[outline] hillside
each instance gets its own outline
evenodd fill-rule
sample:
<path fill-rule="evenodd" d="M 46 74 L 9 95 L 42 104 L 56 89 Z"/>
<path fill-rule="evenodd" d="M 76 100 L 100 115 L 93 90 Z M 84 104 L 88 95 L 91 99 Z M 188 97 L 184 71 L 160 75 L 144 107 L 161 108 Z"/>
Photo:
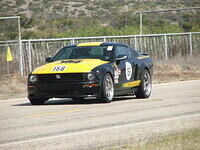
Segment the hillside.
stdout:
<path fill-rule="evenodd" d="M 19 14 L 23 14 L 28 17 L 41 18 L 54 18 L 70 16 L 70 17 L 91 16 L 105 16 L 113 14 L 111 13 L 124 12 L 131 12 L 133 13 L 137 11 L 157 9 L 177 8 L 184 7 L 195 7 L 200 6 L 200 1 L 198 0 L 143 0 L 1 0 L 0 5 L 1 5 L 0 10 L 0 15 L 5 16 Z"/>
<path fill-rule="evenodd" d="M 190 7 L 200 7 L 200 0 L 128 0 L 0 0 L 0 16 L 21 15 L 22 17 L 22 24 L 24 35 L 23 33 L 24 38 L 45 37 L 50 37 L 53 35 L 54 37 L 73 36 L 87 36 L 92 34 L 85 33 L 81 34 L 79 33 L 82 32 L 82 28 L 95 25 L 99 29 L 98 33 L 94 33 L 91 35 L 118 34 L 126 34 L 130 32 L 133 34 L 138 34 L 139 16 L 136 12 L 138 11 L 151 10 L 168 9 Z M 148 14 L 144 15 L 144 25 L 149 26 L 145 29 L 145 33 L 177 32 L 199 31 L 199 26 L 200 18 L 199 16 L 200 10 L 190 10 L 190 11 L 153 14 Z M 74 34 L 74 29 L 81 29 L 78 34 Z M 165 25 L 173 25 L 168 29 L 163 29 Z M 161 29 L 155 29 L 151 27 L 161 26 Z M 112 31 L 112 33 L 108 33 L 104 30 Z M 1 21 L 0 24 L 6 24 Z M 132 30 L 125 32 L 123 30 Z M 54 35 L 59 32 L 59 35 Z M 62 32 L 67 32 L 67 35 Z M 46 29 L 45 33 L 42 32 Z M 105 29 L 106 26 L 109 29 Z M 73 34 L 69 33 L 73 31 Z M 4 28 L 5 30 L 9 29 Z M 0 38 L 2 39 L 2 35 Z"/>

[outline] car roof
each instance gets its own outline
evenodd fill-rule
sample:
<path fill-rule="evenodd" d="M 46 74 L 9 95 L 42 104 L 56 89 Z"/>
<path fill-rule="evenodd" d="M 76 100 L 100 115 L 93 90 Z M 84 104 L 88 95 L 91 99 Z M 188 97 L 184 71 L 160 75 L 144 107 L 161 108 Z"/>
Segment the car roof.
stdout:
<path fill-rule="evenodd" d="M 86 42 L 84 43 L 74 44 L 66 46 L 64 47 L 76 47 L 91 46 L 127 46 L 127 45 L 122 43 L 116 42 Z"/>

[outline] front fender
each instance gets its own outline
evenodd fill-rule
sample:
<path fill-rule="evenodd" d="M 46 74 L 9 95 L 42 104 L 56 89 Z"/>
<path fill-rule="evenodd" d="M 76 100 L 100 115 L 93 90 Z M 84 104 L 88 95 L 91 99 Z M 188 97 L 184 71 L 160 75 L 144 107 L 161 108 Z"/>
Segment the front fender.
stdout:
<path fill-rule="evenodd" d="M 103 78 L 107 72 L 108 73 L 109 73 L 113 79 L 114 73 L 112 65 L 113 67 L 113 63 L 108 63 L 110 64 L 104 64 L 97 67 L 92 70 L 94 73 L 95 71 L 95 73 L 100 85 L 101 85 Z"/>

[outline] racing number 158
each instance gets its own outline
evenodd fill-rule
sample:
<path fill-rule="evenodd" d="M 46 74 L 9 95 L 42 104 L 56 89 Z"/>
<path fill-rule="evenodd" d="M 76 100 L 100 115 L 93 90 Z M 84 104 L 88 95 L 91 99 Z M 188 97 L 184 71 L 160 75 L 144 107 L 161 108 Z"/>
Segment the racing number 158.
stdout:
<path fill-rule="evenodd" d="M 65 70 L 65 66 L 55 66 L 53 70 L 54 71 L 64 71 Z"/>

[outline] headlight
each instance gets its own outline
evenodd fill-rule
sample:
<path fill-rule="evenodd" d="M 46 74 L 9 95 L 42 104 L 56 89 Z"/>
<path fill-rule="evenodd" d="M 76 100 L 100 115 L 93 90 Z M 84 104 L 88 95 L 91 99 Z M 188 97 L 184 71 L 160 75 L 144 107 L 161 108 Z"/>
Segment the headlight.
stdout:
<path fill-rule="evenodd" d="M 95 79 L 95 77 L 94 73 L 89 73 L 88 76 L 88 80 L 91 81 Z"/>
<path fill-rule="evenodd" d="M 30 74 L 29 81 L 33 83 L 37 81 L 37 75 L 32 74 L 31 76 Z"/>

